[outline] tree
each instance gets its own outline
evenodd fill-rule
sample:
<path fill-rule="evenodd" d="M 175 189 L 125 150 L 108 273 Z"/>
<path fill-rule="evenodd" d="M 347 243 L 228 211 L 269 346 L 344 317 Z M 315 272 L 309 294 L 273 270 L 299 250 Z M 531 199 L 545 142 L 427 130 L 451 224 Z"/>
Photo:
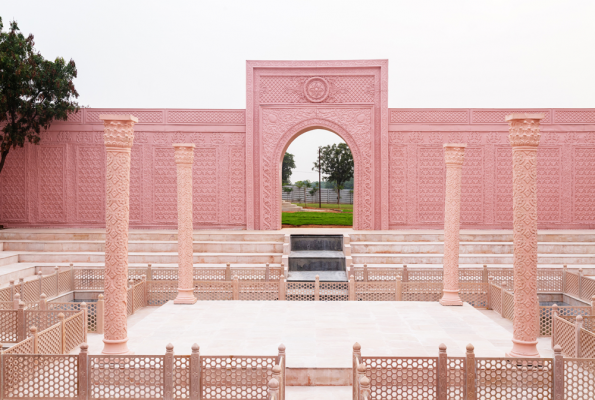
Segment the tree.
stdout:
<path fill-rule="evenodd" d="M 312 183 L 308 180 L 302 180 L 304 181 L 299 181 L 295 183 L 295 186 L 299 189 L 303 189 L 304 197 L 304 207 L 306 207 L 307 203 L 306 193 L 307 189 L 308 189 L 312 187 Z"/>
<path fill-rule="evenodd" d="M 309 194 L 312 196 L 310 197 L 314 197 L 319 190 L 319 183 L 317 182 L 313 182 L 312 184 L 312 188 L 309 192 Z"/>
<path fill-rule="evenodd" d="M 47 130 L 54 120 L 67 120 L 69 114 L 78 112 L 79 106 L 75 99 L 78 95 L 72 80 L 77 77 L 77 69 L 73 60 L 67 63 L 59 56 L 54 62 L 45 59 L 34 47 L 34 38 L 31 33 L 27 38 L 20 31 L 16 22 L 11 22 L 8 32 L 3 32 L 3 23 L 0 17 L 0 126 L 4 125 L 0 133 L 0 172 L 2 171 L 6 158 L 11 148 L 23 147 L 26 141 L 39 145 L 41 129 Z"/>
<path fill-rule="evenodd" d="M 292 170 L 296 168 L 296 167 L 294 159 L 294 155 L 286 152 L 283 159 L 282 166 L 282 184 L 290 184 L 290 178 L 292 174 Z"/>
<path fill-rule="evenodd" d="M 304 184 L 303 181 L 298 181 L 295 183 L 295 187 L 300 190 L 303 188 L 304 188 Z M 305 199 L 304 200 L 305 202 Z"/>
<path fill-rule="evenodd" d="M 286 193 L 291 196 L 291 194 L 293 191 L 293 187 L 289 186 L 283 186 L 282 190 Z M 290 203 L 292 199 L 290 196 Z"/>
<path fill-rule="evenodd" d="M 345 143 L 323 146 L 322 149 L 320 161 L 322 174 L 324 174 L 324 180 L 328 182 L 333 182 L 335 187 L 341 187 L 353 177 L 354 171 L 354 164 L 352 154 L 347 144 Z M 317 161 L 315 160 L 313 170 L 317 171 L 319 166 Z"/>

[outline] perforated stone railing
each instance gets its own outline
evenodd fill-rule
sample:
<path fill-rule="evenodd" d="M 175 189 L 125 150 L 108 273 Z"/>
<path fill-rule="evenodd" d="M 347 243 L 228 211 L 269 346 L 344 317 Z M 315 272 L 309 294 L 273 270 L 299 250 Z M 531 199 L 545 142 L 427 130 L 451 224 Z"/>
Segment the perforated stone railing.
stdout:
<path fill-rule="evenodd" d="M 88 355 L 88 345 L 82 343 L 79 355 L 53 355 L 11 354 L 6 352 L 2 356 L 3 383 L 0 395 L 2 399 L 46 399 L 51 398 L 64 399 L 71 398 L 83 400 L 92 399 L 132 398 L 141 399 L 166 399 L 183 398 L 196 400 L 209 399 L 240 399 L 265 400 L 269 398 L 269 387 L 272 380 L 278 382 L 275 388 L 276 400 L 285 400 L 285 347 L 281 345 L 277 356 L 201 356 L 198 345 L 193 345 L 191 355 L 175 355 L 171 344 L 167 346 L 165 355 L 132 355 L 120 356 Z"/>
<path fill-rule="evenodd" d="M 552 348 L 556 345 L 560 346 L 564 355 L 571 357 L 582 358 L 595 358 L 595 316 L 572 315 L 568 316 L 563 316 L 559 315 L 559 308 L 555 307 L 553 312 L 552 331 Z"/>
<path fill-rule="evenodd" d="M 595 359 L 564 358 L 560 346 L 554 347 L 554 358 L 491 358 L 475 357 L 473 345 L 468 345 L 465 357 L 447 357 L 446 345 L 440 345 L 437 357 L 373 357 L 361 355 L 361 346 L 356 343 L 353 347 L 353 362 L 352 366 L 353 382 L 353 400 L 364 400 L 368 399 L 383 400 L 417 399 L 438 400 L 462 399 L 473 400 L 517 400 L 521 399 L 556 400 L 572 399 L 583 400 L 592 399 L 595 392 Z"/>

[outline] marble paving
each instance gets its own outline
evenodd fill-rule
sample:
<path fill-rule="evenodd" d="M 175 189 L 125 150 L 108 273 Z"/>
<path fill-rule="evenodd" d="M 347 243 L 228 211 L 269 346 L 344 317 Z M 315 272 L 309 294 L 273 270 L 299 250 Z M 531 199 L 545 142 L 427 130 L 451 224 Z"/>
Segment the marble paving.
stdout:
<path fill-rule="evenodd" d="M 175 354 L 190 354 L 192 343 L 199 343 L 203 355 L 275 355 L 280 342 L 286 345 L 287 351 L 287 366 L 291 368 L 351 368 L 352 345 L 357 342 L 361 343 L 363 355 L 389 356 L 437 356 L 439 343 L 446 343 L 450 356 L 463 356 L 468 343 L 473 343 L 478 357 L 501 357 L 512 348 L 512 323 L 497 316 L 495 312 L 477 310 L 467 304 L 461 307 L 444 307 L 436 302 L 318 302 L 215 301 L 197 303 L 193 305 L 174 305 L 172 301 L 161 307 L 148 307 L 129 318 L 129 348 L 138 355 L 163 354 L 168 343 L 173 343 Z M 102 348 L 101 335 L 90 334 L 88 339 L 92 355 L 100 353 Z M 543 357 L 550 357 L 549 338 L 541 338 L 539 349 Z"/>

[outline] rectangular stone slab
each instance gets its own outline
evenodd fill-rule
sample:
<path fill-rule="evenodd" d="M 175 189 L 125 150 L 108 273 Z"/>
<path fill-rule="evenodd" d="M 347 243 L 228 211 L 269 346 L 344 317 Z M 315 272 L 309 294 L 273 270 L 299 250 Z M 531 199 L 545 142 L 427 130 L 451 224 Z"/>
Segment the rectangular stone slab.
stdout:
<path fill-rule="evenodd" d="M 288 257 L 289 265 L 289 271 L 345 271 L 345 257 L 343 251 L 292 251 Z"/>
<path fill-rule="evenodd" d="M 287 282 L 314 282 L 317 274 L 320 282 L 348 282 L 346 271 L 288 271 Z"/>
<path fill-rule="evenodd" d="M 343 239 L 342 235 L 297 235 L 291 234 L 291 251 L 343 251 Z"/>

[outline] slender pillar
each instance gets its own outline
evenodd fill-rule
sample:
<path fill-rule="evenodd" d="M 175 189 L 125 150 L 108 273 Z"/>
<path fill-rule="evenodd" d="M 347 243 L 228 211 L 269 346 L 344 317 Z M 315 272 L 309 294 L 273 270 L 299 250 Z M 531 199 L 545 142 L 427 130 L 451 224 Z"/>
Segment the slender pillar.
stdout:
<path fill-rule="evenodd" d="M 439 303 L 444 306 L 462 306 L 463 304 L 459 295 L 459 242 L 460 220 L 461 196 L 461 185 L 462 167 L 464 160 L 464 152 L 467 144 L 444 144 L 444 152 L 446 168 L 446 185 L 445 208 L 443 269 L 444 280 L 443 295 Z"/>
<path fill-rule="evenodd" d="M 178 256 L 179 260 L 178 281 L 178 294 L 173 304 L 193 304 L 197 301 L 193 293 L 193 246 L 192 189 L 192 168 L 195 144 L 173 144 L 175 160 L 177 167 L 177 201 L 178 223 Z"/>
<path fill-rule="evenodd" d="M 537 346 L 538 329 L 535 322 L 538 318 L 537 295 L 537 190 L 536 170 L 537 152 L 540 136 L 539 129 L 540 121 L 544 116 L 540 114 L 517 113 L 506 116 L 506 120 L 509 124 L 509 139 L 512 146 L 513 164 L 513 232 L 514 254 L 513 264 L 514 270 L 514 299 L 513 348 L 508 355 L 512 357 L 539 357 Z"/>
<path fill-rule="evenodd" d="M 131 115 L 100 115 L 100 119 L 104 121 L 104 140 L 107 154 L 106 177 L 106 227 L 104 292 L 105 296 L 104 343 L 103 354 L 113 355 L 130 354 L 127 344 L 127 298 L 128 276 L 128 238 L 129 216 L 129 196 L 131 149 L 134 135 L 134 124 L 139 120 Z"/>

